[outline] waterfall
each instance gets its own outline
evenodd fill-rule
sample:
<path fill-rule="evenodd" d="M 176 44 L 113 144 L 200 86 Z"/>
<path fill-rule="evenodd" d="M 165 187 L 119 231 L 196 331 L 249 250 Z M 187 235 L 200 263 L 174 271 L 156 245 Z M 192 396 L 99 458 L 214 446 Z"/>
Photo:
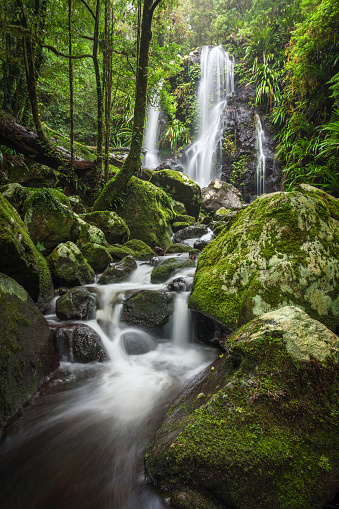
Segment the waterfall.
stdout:
<path fill-rule="evenodd" d="M 186 173 L 202 187 L 206 187 L 212 179 L 220 175 L 221 168 L 222 140 L 224 130 L 227 124 L 227 98 L 234 93 L 234 61 L 230 59 L 228 53 L 220 46 L 214 47 L 204 46 L 201 51 L 200 61 L 201 67 L 201 77 L 198 92 L 199 124 L 197 141 L 191 145 L 186 154 L 187 161 Z"/>
<path fill-rule="evenodd" d="M 148 106 L 147 118 L 145 131 L 143 148 L 146 152 L 142 164 L 144 168 L 154 169 L 160 164 L 158 153 L 158 145 L 159 129 L 160 109 L 158 104 L 153 105 L 149 103 Z M 155 99 L 158 101 L 158 98 Z"/>
<path fill-rule="evenodd" d="M 191 318 L 190 311 L 187 305 L 190 292 L 181 292 L 176 295 L 173 317 L 172 340 L 174 345 L 180 348 L 186 348 L 189 344 L 189 340 L 191 325 Z"/>
<path fill-rule="evenodd" d="M 265 193 L 265 173 L 266 157 L 264 152 L 265 140 L 265 136 L 260 119 L 260 118 L 256 113 L 256 130 L 255 135 L 256 139 L 257 161 L 256 173 L 257 179 L 257 197 Z"/>

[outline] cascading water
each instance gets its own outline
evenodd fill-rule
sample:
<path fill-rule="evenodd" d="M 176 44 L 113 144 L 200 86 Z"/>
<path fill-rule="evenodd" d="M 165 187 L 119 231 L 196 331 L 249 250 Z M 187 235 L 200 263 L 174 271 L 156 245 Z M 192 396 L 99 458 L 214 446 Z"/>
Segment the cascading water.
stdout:
<path fill-rule="evenodd" d="M 166 283 L 155 285 L 150 283 L 151 264 L 140 264 L 127 283 L 104 285 L 92 285 L 88 288 L 97 294 L 96 318 L 85 322 L 98 334 L 110 360 L 104 363 L 74 364 L 62 361 L 60 370 L 40 391 L 10 428 L 0 447 L 0 497 L 2 509 L 72 509 L 76 508 L 93 509 L 164 509 L 169 506 L 148 487 L 144 479 L 143 458 L 146 445 L 158 426 L 166 406 L 192 377 L 217 356 L 215 350 L 189 343 L 190 323 L 186 292 L 175 294 L 175 309 L 168 327 L 168 339 L 154 337 L 144 330 L 122 323 L 120 316 L 125 296 L 140 290 L 168 291 Z M 146 354 L 127 354 L 124 342 L 130 335 L 146 347 Z M 46 317 L 52 327 L 63 327 L 71 333 L 68 322 L 62 322 L 53 314 Z M 179 274 L 189 287 L 192 283 L 192 269 L 186 269 Z"/>
<path fill-rule="evenodd" d="M 200 61 L 201 67 L 201 77 L 198 92 L 199 122 L 198 138 L 186 152 L 186 173 L 202 187 L 206 187 L 214 177 L 219 176 L 221 169 L 222 139 L 224 130 L 227 124 L 227 98 L 234 93 L 234 61 L 230 59 L 228 53 L 220 46 L 214 47 L 204 46 L 201 51 Z"/>
<path fill-rule="evenodd" d="M 256 139 L 257 161 L 256 173 L 257 179 L 257 197 L 265 193 L 265 173 L 266 157 L 264 152 L 265 140 L 265 135 L 262 126 L 260 118 L 256 113 L 256 130 L 255 135 Z"/>
<path fill-rule="evenodd" d="M 158 104 L 153 105 L 149 103 L 148 108 L 146 126 L 144 136 L 144 141 L 143 148 L 146 152 L 145 156 L 143 157 L 142 166 L 148 169 L 154 169 L 160 164 L 158 150 L 159 126 L 160 112 L 160 108 Z M 158 101 L 158 98 L 155 100 Z"/>

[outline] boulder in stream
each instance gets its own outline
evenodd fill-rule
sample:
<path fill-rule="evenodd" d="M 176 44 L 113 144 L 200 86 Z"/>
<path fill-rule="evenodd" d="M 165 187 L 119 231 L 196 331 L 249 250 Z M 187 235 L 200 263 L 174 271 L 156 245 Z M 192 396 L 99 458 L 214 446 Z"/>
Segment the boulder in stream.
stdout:
<path fill-rule="evenodd" d="M 174 309 L 174 294 L 167 292 L 160 292 L 152 290 L 143 290 L 136 293 L 124 301 L 123 305 L 122 320 L 130 325 L 143 327 L 147 330 L 153 330 L 166 324 L 173 313 Z"/>
<path fill-rule="evenodd" d="M 228 222 L 216 239 L 207 246 L 199 257 L 193 289 L 189 302 L 190 307 L 220 321 L 230 328 L 234 329 L 261 314 L 287 305 L 295 305 L 305 310 L 311 317 L 320 321 L 334 331 L 339 323 L 339 232 L 338 219 L 339 201 L 322 191 L 307 185 L 301 185 L 293 192 L 279 192 L 261 196 L 246 208 L 240 211 Z"/>
<path fill-rule="evenodd" d="M 54 341 L 60 360 L 72 362 L 84 363 L 93 362 L 103 362 L 109 359 L 103 347 L 99 335 L 89 326 L 85 324 L 76 324 L 75 326 L 67 327 L 61 327 L 53 329 L 53 333 Z"/>
<path fill-rule="evenodd" d="M 190 268 L 194 268 L 196 264 L 195 261 L 187 257 L 181 256 L 166 258 L 159 263 L 152 271 L 151 276 L 151 282 L 156 284 L 165 282 L 172 276 L 181 269 Z"/>
<path fill-rule="evenodd" d="M 1 381 L 0 402 L 0 437 L 6 421 L 25 403 L 47 376 L 57 368 L 59 364 L 49 327 L 45 319 L 23 287 L 18 284 L 15 280 L 3 274 L 0 274 L 0 374 Z"/>
<path fill-rule="evenodd" d="M 93 270 L 84 258 L 79 248 L 72 242 L 69 241 L 65 243 L 59 244 L 47 258 L 52 274 L 53 280 L 56 286 L 62 286 L 71 287 L 84 285 L 94 282 L 95 275 Z"/>
<path fill-rule="evenodd" d="M 105 270 L 98 280 L 98 284 L 102 285 L 103 284 L 111 284 L 120 283 L 127 280 L 132 272 L 137 268 L 137 264 L 133 256 L 126 256 L 119 262 L 113 264 Z"/>
<path fill-rule="evenodd" d="M 208 186 L 202 189 L 202 207 L 206 210 L 215 212 L 221 208 L 230 209 L 239 209 L 242 207 L 241 194 L 233 185 L 222 181 L 218 178 L 214 178 Z"/>
<path fill-rule="evenodd" d="M 96 308 L 96 296 L 89 291 L 86 287 L 76 287 L 69 290 L 56 300 L 56 316 L 62 320 L 80 319 L 79 320 L 87 319 L 90 314 Z"/>
<path fill-rule="evenodd" d="M 302 508 L 323 509 L 339 489 L 339 441 L 338 426 L 339 404 L 339 338 L 322 324 L 312 319 L 298 307 L 286 307 L 263 315 L 244 326 L 224 341 L 224 346 L 227 351 L 195 378 L 171 405 L 146 454 L 146 472 L 148 480 L 167 493 L 173 508 L 211 507 L 218 509 L 229 507 L 241 509 L 276 508 Z"/>
<path fill-rule="evenodd" d="M 176 232 L 173 236 L 173 242 L 176 243 L 180 243 L 185 240 L 189 239 L 198 238 L 208 233 L 208 227 L 204 225 L 194 225 L 192 226 L 188 226 Z"/>

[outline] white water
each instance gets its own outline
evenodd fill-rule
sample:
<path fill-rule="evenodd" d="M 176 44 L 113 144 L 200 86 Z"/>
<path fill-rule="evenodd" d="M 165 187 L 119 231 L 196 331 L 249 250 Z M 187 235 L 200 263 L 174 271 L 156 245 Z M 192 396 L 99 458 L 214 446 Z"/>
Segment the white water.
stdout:
<path fill-rule="evenodd" d="M 149 104 L 148 108 L 146 126 L 144 136 L 144 141 L 143 148 L 146 152 L 145 156 L 143 157 L 142 166 L 148 169 L 154 169 L 160 164 L 158 150 L 160 108 L 156 103 L 155 105 Z"/>
<path fill-rule="evenodd" d="M 59 371 L 31 402 L 9 430 L 0 448 L 0 497 L 2 509 L 78 509 L 163 509 L 169 506 L 145 483 L 143 460 L 146 445 L 160 423 L 166 407 L 188 381 L 216 357 L 216 351 L 190 343 L 190 312 L 187 308 L 188 291 L 176 294 L 175 310 L 168 328 L 168 338 L 158 338 L 139 328 L 122 323 L 119 317 L 125 295 L 140 289 L 165 290 L 166 284 L 153 286 L 150 282 L 151 265 L 140 264 L 128 282 L 114 285 L 93 285 L 88 287 L 96 292 L 98 305 L 95 319 L 85 322 L 99 334 L 111 361 L 103 363 L 75 364 L 63 362 Z M 142 355 L 127 355 L 122 338 L 127 334 L 135 334 L 140 340 L 155 348 Z M 51 325 L 64 325 L 53 314 L 47 317 Z M 186 280 L 190 277 L 183 271 Z"/>
<path fill-rule="evenodd" d="M 223 132 L 227 124 L 227 98 L 234 93 L 234 61 L 230 59 L 228 53 L 220 46 L 214 47 L 204 46 L 201 51 L 200 61 L 201 65 L 201 77 L 198 92 L 199 116 L 199 127 L 197 139 L 186 152 L 187 162 L 186 173 L 202 187 L 206 187 L 212 179 L 220 175 Z"/>
<path fill-rule="evenodd" d="M 265 142 L 265 135 L 262 126 L 260 118 L 256 113 L 256 131 L 255 135 L 256 139 L 257 159 L 256 175 L 257 177 L 257 197 L 265 193 L 265 173 L 266 157 L 264 152 Z"/>

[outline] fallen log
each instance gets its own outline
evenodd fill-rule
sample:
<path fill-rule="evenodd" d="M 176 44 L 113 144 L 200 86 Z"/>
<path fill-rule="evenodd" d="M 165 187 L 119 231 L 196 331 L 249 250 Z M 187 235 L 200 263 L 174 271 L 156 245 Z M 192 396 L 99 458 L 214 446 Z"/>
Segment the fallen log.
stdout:
<path fill-rule="evenodd" d="M 12 149 L 30 158 L 38 163 L 48 166 L 54 169 L 61 169 L 59 168 L 70 169 L 71 163 L 70 161 L 71 157 L 70 153 L 61 147 L 50 145 L 46 146 L 41 142 L 36 134 L 31 130 L 17 123 L 12 116 L 2 111 L 0 114 L 0 144 Z M 80 171 L 87 171 L 94 168 L 96 163 L 92 161 L 88 161 L 78 158 L 74 162 L 74 169 Z"/>

